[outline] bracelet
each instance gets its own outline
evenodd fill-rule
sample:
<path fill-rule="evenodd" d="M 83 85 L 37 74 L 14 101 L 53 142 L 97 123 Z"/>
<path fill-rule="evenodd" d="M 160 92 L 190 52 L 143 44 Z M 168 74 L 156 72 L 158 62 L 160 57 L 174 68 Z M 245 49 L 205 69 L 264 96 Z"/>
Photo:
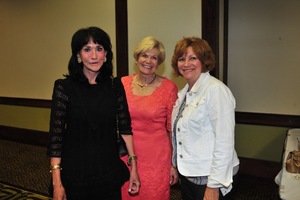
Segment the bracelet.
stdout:
<path fill-rule="evenodd" d="M 53 170 L 58 169 L 62 170 L 62 169 L 60 165 L 61 164 L 57 164 L 53 165 L 50 165 L 50 172 L 51 174 Z"/>
<path fill-rule="evenodd" d="M 129 155 L 128 158 L 127 163 L 130 167 L 131 165 L 131 161 L 133 160 L 137 160 L 137 156 L 135 155 Z"/>

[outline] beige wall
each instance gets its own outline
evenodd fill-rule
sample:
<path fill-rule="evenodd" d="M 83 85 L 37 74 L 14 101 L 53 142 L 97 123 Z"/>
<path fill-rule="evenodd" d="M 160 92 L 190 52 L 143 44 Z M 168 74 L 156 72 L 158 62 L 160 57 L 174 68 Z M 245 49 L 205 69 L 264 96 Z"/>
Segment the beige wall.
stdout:
<path fill-rule="evenodd" d="M 299 24 L 300 16 L 300 1 L 264 0 L 229 0 L 229 11 L 228 72 L 228 84 L 237 100 L 237 110 L 247 112 L 269 113 L 282 114 L 300 115 L 300 94 L 299 90 L 300 82 L 300 58 L 299 54 L 300 44 L 300 28 Z"/>
<path fill-rule="evenodd" d="M 47 132 L 49 131 L 50 113 L 50 109 L 46 108 L 39 108 L 27 107 L 19 106 L 1 105 L 0 103 L 0 125 L 26 129 L 35 130 Z"/>
<path fill-rule="evenodd" d="M 201 37 L 201 0 L 191 0 L 187 1 L 177 0 L 150 0 L 146 1 L 136 0 L 128 0 L 128 24 L 129 46 L 129 74 L 132 74 L 136 72 L 136 68 L 133 57 L 132 55 L 135 47 L 141 39 L 147 36 L 153 36 L 164 43 L 166 51 L 166 58 L 164 63 L 160 67 L 158 73 L 175 81 L 178 87 L 182 88 L 185 83 L 182 78 L 174 78 L 172 75 L 171 60 L 175 45 L 178 40 L 185 36 L 196 36 Z"/>
<path fill-rule="evenodd" d="M 67 65 L 71 54 L 70 43 L 73 33 L 80 28 L 90 26 L 98 26 L 104 29 L 111 37 L 113 47 L 115 47 L 115 5 L 113 0 L 88 0 L 84 1 L 80 0 L 0 0 L 0 24 L 1 28 L 0 35 L 0 43 L 2 48 L 0 48 L 1 71 L 0 76 L 0 96 L 17 97 L 44 99 L 51 99 L 51 96 L 54 80 L 61 77 L 67 72 Z"/>
<path fill-rule="evenodd" d="M 115 5 L 113 0 L 89 0 L 85 1 L 75 0 L 44 0 L 8 1 L 2 0 L 0 3 L 0 16 L 1 22 L 0 41 L 2 48 L 0 48 L 1 69 L 0 78 L 0 96 L 33 98 L 40 99 L 50 99 L 54 80 L 61 77 L 67 72 L 67 65 L 71 53 L 70 46 L 70 41 L 73 34 L 79 28 L 90 26 L 99 26 L 109 33 L 111 37 L 114 53 L 115 51 Z M 146 36 L 151 35 L 155 36 L 165 44 L 167 56 L 165 62 L 161 67 L 159 73 L 172 79 L 170 64 L 171 58 L 176 41 L 185 36 L 201 36 L 201 0 L 191 0 L 188 4 L 184 1 L 179 0 L 171 1 L 150 0 L 152 1 L 129 0 L 128 4 L 129 44 L 130 74 L 133 73 L 134 67 L 132 55 L 133 49 L 140 39 Z M 184 83 L 180 84 L 180 79 L 175 79 L 180 88 Z"/>
<path fill-rule="evenodd" d="M 252 125 L 236 124 L 236 137 L 235 144 L 237 153 L 240 157 L 253 158 L 261 160 L 266 160 L 271 161 L 280 162 L 282 158 L 283 146 L 286 134 L 288 128 L 282 127 L 260 126 L 256 125 Z"/>

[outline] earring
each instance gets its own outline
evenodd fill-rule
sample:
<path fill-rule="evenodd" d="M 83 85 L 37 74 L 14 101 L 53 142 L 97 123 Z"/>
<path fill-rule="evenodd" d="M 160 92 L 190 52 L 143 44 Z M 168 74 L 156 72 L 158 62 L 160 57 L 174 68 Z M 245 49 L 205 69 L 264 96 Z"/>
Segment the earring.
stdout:
<path fill-rule="evenodd" d="M 78 63 L 81 63 L 82 61 L 80 57 L 78 55 L 77 59 Z"/>
<path fill-rule="evenodd" d="M 104 58 L 104 62 L 108 61 L 107 60 L 106 55 Z"/>

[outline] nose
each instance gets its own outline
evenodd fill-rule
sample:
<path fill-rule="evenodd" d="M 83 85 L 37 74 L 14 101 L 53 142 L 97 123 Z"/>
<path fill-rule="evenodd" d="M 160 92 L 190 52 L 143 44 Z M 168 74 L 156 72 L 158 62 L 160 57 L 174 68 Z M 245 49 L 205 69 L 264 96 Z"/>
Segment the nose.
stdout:
<path fill-rule="evenodd" d="M 146 58 L 146 62 L 149 63 L 151 62 L 151 57 L 150 56 Z"/>
<path fill-rule="evenodd" d="M 91 58 L 92 56 L 92 59 L 96 59 L 97 57 L 97 53 L 94 49 L 92 52 Z"/>
<path fill-rule="evenodd" d="M 188 67 L 190 62 L 189 59 L 185 59 L 184 63 L 184 67 Z"/>

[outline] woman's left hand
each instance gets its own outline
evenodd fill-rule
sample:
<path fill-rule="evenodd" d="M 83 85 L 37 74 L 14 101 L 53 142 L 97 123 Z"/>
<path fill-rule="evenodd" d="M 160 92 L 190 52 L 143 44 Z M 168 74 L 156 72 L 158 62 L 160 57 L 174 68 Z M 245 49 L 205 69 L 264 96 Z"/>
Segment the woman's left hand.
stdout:
<path fill-rule="evenodd" d="M 131 170 L 129 184 L 129 188 L 128 192 L 132 195 L 134 195 L 138 194 L 141 184 L 140 181 L 137 171 L 138 170 Z"/>
<path fill-rule="evenodd" d="M 176 168 L 172 166 L 171 165 L 170 174 L 170 185 L 173 185 L 177 183 L 179 178 L 178 176 L 178 172 Z"/>

